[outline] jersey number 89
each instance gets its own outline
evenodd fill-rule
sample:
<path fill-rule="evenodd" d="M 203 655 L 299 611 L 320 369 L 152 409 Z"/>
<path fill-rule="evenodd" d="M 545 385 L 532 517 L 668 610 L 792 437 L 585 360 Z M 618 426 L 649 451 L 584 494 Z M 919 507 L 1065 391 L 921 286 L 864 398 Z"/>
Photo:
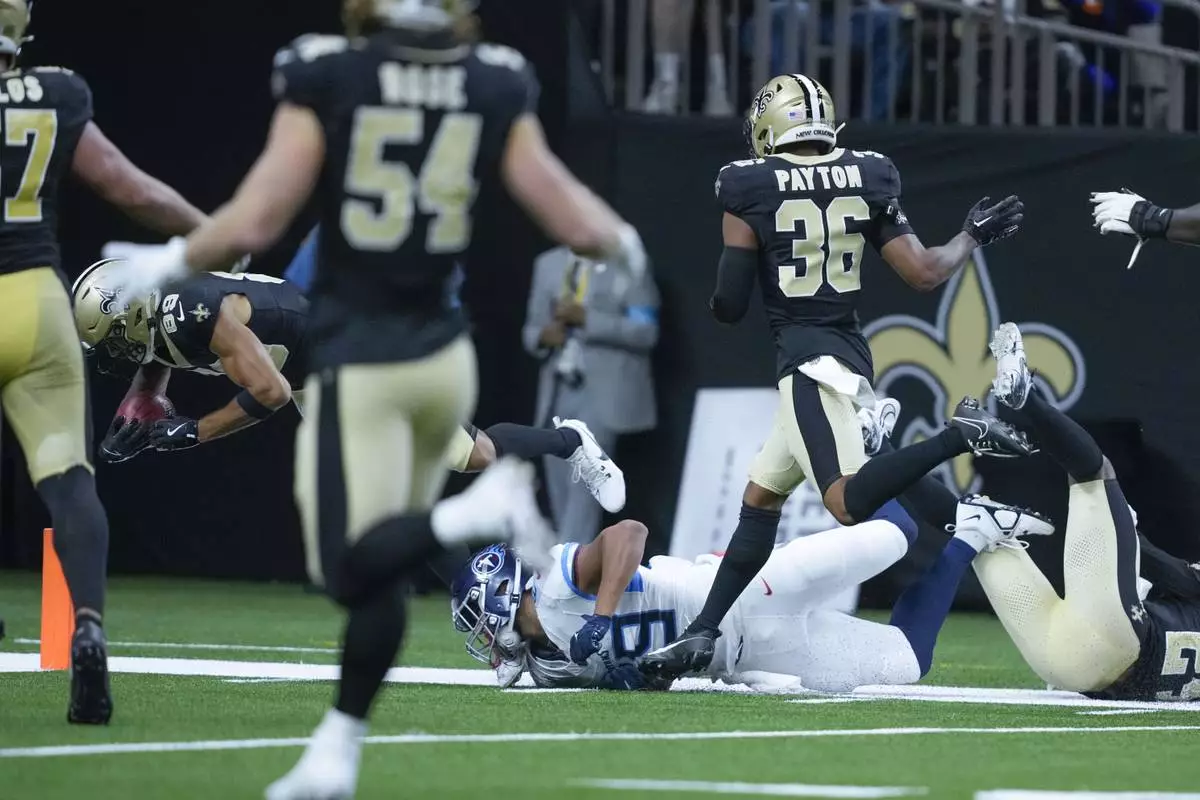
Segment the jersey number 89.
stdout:
<path fill-rule="evenodd" d="M 417 178 L 407 164 L 384 160 L 384 149 L 391 145 L 417 147 L 426 140 L 426 112 L 420 109 L 404 108 L 362 107 L 356 112 L 345 182 L 346 193 L 369 199 L 346 199 L 341 210 L 341 228 L 348 244 L 363 251 L 389 252 L 400 248 L 411 235 L 416 208 L 433 217 L 428 227 L 425 248 L 431 254 L 462 252 L 468 247 L 471 233 L 470 209 L 477 189 L 473 174 L 481 136 L 482 117 L 469 113 L 446 113 L 434 136 Z"/>
<path fill-rule="evenodd" d="M 792 257 L 797 263 L 778 266 L 778 286 L 786 298 L 813 297 L 826 282 L 839 294 L 861 289 L 860 268 L 865 239 L 861 233 L 847 233 L 848 220 L 865 221 L 870 220 L 870 209 L 863 197 L 851 196 L 834 198 L 823 213 L 814 201 L 807 198 L 785 200 L 776 211 L 776 231 L 780 233 L 797 233 L 802 225 L 802 236 L 792 240 Z"/>

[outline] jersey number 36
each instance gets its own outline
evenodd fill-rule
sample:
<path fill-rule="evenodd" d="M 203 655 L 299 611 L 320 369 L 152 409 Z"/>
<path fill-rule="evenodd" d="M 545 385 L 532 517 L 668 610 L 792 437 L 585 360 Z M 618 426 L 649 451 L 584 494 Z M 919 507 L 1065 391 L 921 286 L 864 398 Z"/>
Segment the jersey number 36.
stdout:
<path fill-rule="evenodd" d="M 848 221 L 866 221 L 870 219 L 870 208 L 862 196 L 835 197 L 823 213 L 813 200 L 806 198 L 785 200 L 776 211 L 776 232 L 781 233 L 800 233 L 792 242 L 793 264 L 780 265 L 778 286 L 786 298 L 812 297 L 827 282 L 838 294 L 860 290 L 860 269 L 865 237 L 860 233 L 847 232 Z"/>

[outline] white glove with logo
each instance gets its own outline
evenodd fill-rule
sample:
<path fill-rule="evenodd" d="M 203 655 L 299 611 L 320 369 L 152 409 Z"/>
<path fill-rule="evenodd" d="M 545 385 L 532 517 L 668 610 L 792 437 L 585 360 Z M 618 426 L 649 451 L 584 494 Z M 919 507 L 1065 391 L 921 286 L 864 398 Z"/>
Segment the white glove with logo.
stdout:
<path fill-rule="evenodd" d="M 176 236 L 164 245 L 151 245 L 126 242 L 109 242 L 102 248 L 102 256 L 107 259 L 122 259 L 121 263 L 115 266 L 112 275 L 112 282 L 117 294 L 118 302 L 125 302 L 130 298 L 142 297 L 170 282 L 187 276 L 190 271 L 185 261 L 187 239 Z"/>
<path fill-rule="evenodd" d="M 1091 194 L 1090 200 L 1095 206 L 1093 210 L 1094 227 L 1099 228 L 1102 234 L 1117 233 L 1133 236 L 1137 235 L 1131 226 L 1130 221 L 1134 205 L 1145 198 L 1135 193 L 1124 191 L 1118 192 L 1095 192 Z"/>

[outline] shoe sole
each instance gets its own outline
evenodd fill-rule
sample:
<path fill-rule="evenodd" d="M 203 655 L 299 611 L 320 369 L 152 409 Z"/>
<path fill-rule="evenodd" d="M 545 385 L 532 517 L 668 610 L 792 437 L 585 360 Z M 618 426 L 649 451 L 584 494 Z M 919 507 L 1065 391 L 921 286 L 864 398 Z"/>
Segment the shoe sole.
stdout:
<path fill-rule="evenodd" d="M 80 646 L 73 654 L 73 690 L 76 685 L 80 688 L 77 693 L 73 691 L 73 698 L 77 695 L 79 699 L 71 702 L 67 717 L 70 724 L 108 725 L 114 710 L 108 685 L 107 658 L 105 650 L 98 644 L 91 643 Z"/>
<path fill-rule="evenodd" d="M 664 662 L 644 659 L 639 666 L 644 670 L 651 673 L 655 677 L 661 679 L 675 680 L 689 673 L 702 671 L 710 665 L 715 654 L 715 650 L 705 654 L 695 653 L 688 653 L 682 660 L 683 670 L 677 672 L 675 668 L 668 668 L 668 664 Z"/>

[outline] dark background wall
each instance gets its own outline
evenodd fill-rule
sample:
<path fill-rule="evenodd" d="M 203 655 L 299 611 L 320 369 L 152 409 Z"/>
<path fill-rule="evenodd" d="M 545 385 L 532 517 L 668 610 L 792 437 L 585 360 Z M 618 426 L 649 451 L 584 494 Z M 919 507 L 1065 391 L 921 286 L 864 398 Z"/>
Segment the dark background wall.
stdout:
<path fill-rule="evenodd" d="M 1027 203 L 1026 227 L 1018 237 L 986 251 L 991 285 L 1004 318 L 1053 324 L 1079 344 L 1088 365 L 1087 389 L 1072 411 L 1083 420 L 1095 421 L 1149 533 L 1186 555 L 1197 554 L 1190 471 L 1199 466 L 1200 434 L 1190 407 L 1200 388 L 1192 343 L 1200 326 L 1192 300 L 1200 291 L 1193 250 L 1151 243 L 1134 271 L 1124 271 L 1129 242 L 1101 237 L 1089 228 L 1088 192 L 1128 185 L 1166 205 L 1186 204 L 1200 159 L 1200 145 L 1188 138 L 977 129 L 876 128 L 854 123 L 843 133 L 846 145 L 887 152 L 904 176 L 906 212 L 929 245 L 956 233 L 966 211 L 980 196 L 1019 192 Z M 662 423 L 658 431 L 629 439 L 619 452 L 631 490 L 627 514 L 650 524 L 656 549 L 667 549 L 695 389 L 706 386 L 771 386 L 774 357 L 760 309 L 736 329 L 715 325 L 705 311 L 719 251 L 719 213 L 711 193 L 718 167 L 745 154 L 737 121 L 608 118 L 597 112 L 587 70 L 569 57 L 565 8 L 557 0 L 484 1 L 483 18 L 490 38 L 518 46 L 536 63 L 544 87 L 542 113 L 552 142 L 643 231 L 663 294 L 662 337 L 656 359 Z M 139 165 L 168 181 L 206 210 L 228 198 L 262 146 L 271 111 L 268 78 L 273 52 L 299 33 L 337 30 L 337 2 L 289 2 L 283 15 L 276 0 L 248 0 L 187 5 L 135 2 L 100 4 L 37 0 L 29 63 L 59 63 L 85 74 L 94 89 L 97 122 Z M 112 519 L 112 571 L 298 580 L 303 565 L 290 493 L 293 411 L 250 431 L 184 454 L 148 454 L 124 465 L 97 467 L 98 482 Z M 481 197 L 465 295 L 476 325 L 482 384 L 478 423 L 530 419 L 535 365 L 518 348 L 530 262 L 547 243 L 495 188 Z M 36 566 L 44 516 L 8 437 L 0 466 L 0 565 Z M 67 270 L 72 275 L 94 260 L 106 239 L 154 239 L 82 191 L 71 189 L 65 200 L 62 234 Z M 915 294 L 870 255 L 864 268 L 863 319 L 904 312 L 932 323 L 940 296 Z M 1035 460 L 1022 472 L 980 466 L 992 494 L 1036 504 L 1063 519 L 1063 482 L 1050 465 Z M 181 375 L 174 378 L 170 395 L 183 413 L 202 414 L 234 393 L 223 381 Z M 126 387 L 98 376 L 92 383 L 96 429 L 103 430 Z M 254 269 L 278 274 L 309 224 L 306 218 Z M 919 386 L 906 388 L 905 402 L 928 403 Z M 1034 546 L 1052 566 L 1054 543 Z M 940 535 L 926 532 L 924 550 L 938 546 Z"/>

